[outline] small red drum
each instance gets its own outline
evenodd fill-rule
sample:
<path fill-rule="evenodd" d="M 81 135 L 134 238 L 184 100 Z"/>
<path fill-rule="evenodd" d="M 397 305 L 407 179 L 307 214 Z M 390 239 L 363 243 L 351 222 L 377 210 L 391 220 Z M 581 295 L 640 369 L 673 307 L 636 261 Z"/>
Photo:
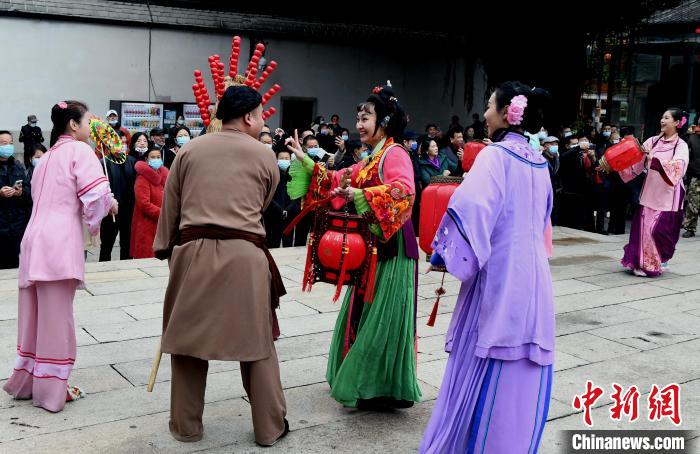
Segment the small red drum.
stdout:
<path fill-rule="evenodd" d="M 608 147 L 600 161 L 602 168 L 606 170 L 612 169 L 617 172 L 628 168 L 644 159 L 645 154 L 642 147 L 636 138 L 624 138 L 619 143 Z"/>
<path fill-rule="evenodd" d="M 465 172 L 469 172 L 474 163 L 477 156 L 486 145 L 482 142 L 478 141 L 474 141 L 465 143 L 464 148 L 464 153 L 462 161 L 462 168 Z"/>
<path fill-rule="evenodd" d="M 338 300 L 343 285 L 354 285 L 367 302 L 372 302 L 374 293 L 374 280 L 378 257 L 376 239 L 369 229 L 369 222 L 362 216 L 345 212 L 330 211 L 320 206 L 315 211 L 314 224 L 307 248 L 307 257 L 302 287 L 304 291 L 310 291 L 314 283 L 323 282 L 335 285 L 336 290 L 332 301 Z"/>
<path fill-rule="evenodd" d="M 432 254 L 432 250 L 431 245 L 441 221 L 446 212 L 449 201 L 452 195 L 462 181 L 462 177 L 432 177 L 431 182 L 423 191 L 421 195 L 419 232 L 419 244 L 421 249 L 427 254 Z"/>
<path fill-rule="evenodd" d="M 323 276 L 327 278 L 326 282 L 336 283 L 338 273 L 344 265 L 347 272 L 358 270 L 364 263 L 367 256 L 367 247 L 360 229 L 361 217 L 348 214 L 346 220 L 343 213 L 329 212 L 327 230 L 322 235 L 318 245 L 318 260 L 326 271 Z M 351 279 L 351 275 L 347 274 L 344 284 Z M 342 253 L 345 247 L 345 254 Z M 344 227 L 347 222 L 347 228 Z"/>

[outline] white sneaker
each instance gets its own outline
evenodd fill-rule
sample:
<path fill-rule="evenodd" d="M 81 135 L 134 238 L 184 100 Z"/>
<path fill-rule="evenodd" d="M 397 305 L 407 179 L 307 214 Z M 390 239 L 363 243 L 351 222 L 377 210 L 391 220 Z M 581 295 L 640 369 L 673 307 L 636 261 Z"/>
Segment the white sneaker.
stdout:
<path fill-rule="evenodd" d="M 642 270 L 638 269 L 634 269 L 633 272 L 634 275 L 637 276 L 641 277 L 645 277 L 648 275 Z"/>

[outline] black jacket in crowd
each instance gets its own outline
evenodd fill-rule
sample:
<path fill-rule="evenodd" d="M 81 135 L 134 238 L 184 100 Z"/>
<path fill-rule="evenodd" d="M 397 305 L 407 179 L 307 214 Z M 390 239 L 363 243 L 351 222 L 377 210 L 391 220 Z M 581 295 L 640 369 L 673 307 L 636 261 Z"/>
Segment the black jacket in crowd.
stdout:
<path fill-rule="evenodd" d="M 22 238 L 29 220 L 32 208 L 31 189 L 31 183 L 27 178 L 25 169 L 23 165 L 11 156 L 6 162 L 0 162 L 0 188 L 6 186 L 13 187 L 17 181 L 22 180 L 23 184 L 23 191 L 21 196 L 8 198 L 0 197 L 0 237 Z"/>
<path fill-rule="evenodd" d="M 136 158 L 126 155 L 126 161 L 122 164 L 116 164 L 107 159 L 108 178 L 113 193 L 119 205 L 120 216 L 122 213 L 130 215 L 128 211 L 132 211 L 135 204 L 135 197 L 134 188 L 136 176 L 135 166 L 136 162 Z"/>
<path fill-rule="evenodd" d="M 290 221 L 301 211 L 301 199 L 292 200 L 287 193 L 287 184 L 291 179 L 288 172 L 280 170 L 280 181 L 276 189 L 275 194 L 270 204 L 264 214 L 265 223 L 270 226 L 282 224 L 286 225 Z"/>
<path fill-rule="evenodd" d="M 20 132 L 19 141 L 23 143 L 25 152 L 33 152 L 35 144 L 40 144 L 44 142 L 44 139 L 41 128 L 37 126 L 32 126 L 27 124 L 22 127 Z"/>

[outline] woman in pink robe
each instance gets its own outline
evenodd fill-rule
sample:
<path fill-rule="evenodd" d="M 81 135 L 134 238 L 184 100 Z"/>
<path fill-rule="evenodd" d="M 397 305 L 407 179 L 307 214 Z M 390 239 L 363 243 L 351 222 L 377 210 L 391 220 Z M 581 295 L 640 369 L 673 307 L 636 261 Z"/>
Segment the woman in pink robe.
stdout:
<path fill-rule="evenodd" d="M 54 126 L 51 136 L 52 147 L 39 162 L 32 177 L 32 196 L 34 203 L 30 220 L 21 244 L 19 275 L 18 328 L 17 356 L 13 372 L 3 389 L 16 399 L 33 399 L 34 405 L 55 413 L 62 410 L 66 402 L 81 396 L 80 390 L 67 384 L 76 356 L 76 340 L 73 316 L 73 301 L 76 289 L 84 287 L 84 258 L 82 225 L 84 220 L 91 235 L 97 235 L 102 218 L 110 212 L 117 213 L 117 204 L 110 191 L 109 184 L 95 154 L 88 144 L 90 115 L 86 105 L 75 101 L 62 101 L 53 107 L 51 116 Z"/>
<path fill-rule="evenodd" d="M 643 148 L 647 154 L 646 158 L 634 165 L 618 173 L 623 181 L 627 182 L 646 172 L 638 209 L 634 216 L 629 242 L 625 247 L 622 265 L 632 270 L 636 276 L 658 277 L 664 270 L 665 265 L 673 256 L 683 220 L 683 203 L 685 191 L 683 180 L 687 167 L 689 158 L 688 144 L 679 137 L 678 132 L 685 124 L 687 120 L 682 111 L 676 108 L 671 108 L 665 111 L 661 119 L 661 134 L 644 141 Z"/>

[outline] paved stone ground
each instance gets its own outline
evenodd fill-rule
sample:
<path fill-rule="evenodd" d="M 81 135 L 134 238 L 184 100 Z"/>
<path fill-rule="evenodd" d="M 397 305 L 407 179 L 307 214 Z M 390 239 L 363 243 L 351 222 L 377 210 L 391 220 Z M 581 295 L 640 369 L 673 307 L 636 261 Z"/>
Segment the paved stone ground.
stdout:
<path fill-rule="evenodd" d="M 55 415 L 34 407 L 27 401 L 14 401 L 3 393 L 0 397 L 0 452 L 197 452 L 255 452 L 249 406 L 242 387 L 237 363 L 211 363 L 206 400 L 204 440 L 194 444 L 181 444 L 173 440 L 167 430 L 169 402 L 169 358 L 165 355 L 153 394 L 146 393 L 145 386 L 161 328 L 162 301 L 168 273 L 166 264 L 153 260 L 88 264 L 87 289 L 79 292 L 74 304 L 79 348 L 72 381 L 90 392 L 86 399 L 67 405 L 63 412 Z M 556 296 L 557 328 L 557 358 L 550 413 L 540 452 L 559 452 L 559 430 L 583 428 L 582 415 L 571 408 L 572 396 L 582 393 L 587 378 L 606 389 L 606 398 L 599 401 L 592 414 L 597 428 L 674 428 L 668 421 L 652 424 L 643 418 L 633 425 L 613 422 L 608 417 L 612 381 L 640 387 L 642 416 L 646 414 L 646 398 L 651 384 L 681 383 L 683 428 L 698 429 L 700 417 L 700 240 L 681 240 L 669 273 L 658 279 L 636 278 L 621 269 L 618 262 L 626 237 L 607 237 L 566 229 L 556 229 L 555 256 L 551 262 Z M 299 283 L 305 258 L 303 249 L 282 249 L 274 251 L 289 290 L 280 312 L 283 337 L 277 344 L 293 433 L 270 452 L 416 452 L 440 385 L 446 359 L 442 344 L 460 283 L 449 278 L 436 327 L 425 326 L 440 275 L 420 275 L 418 327 L 419 336 L 418 375 L 425 400 L 411 409 L 388 414 L 375 414 L 344 409 L 329 397 L 324 377 L 329 341 L 339 305 L 330 303 L 331 286 L 317 285 L 311 294 L 302 294 Z M 0 378 L 4 381 L 12 368 L 16 342 L 16 271 L 1 271 L 0 276 Z"/>

